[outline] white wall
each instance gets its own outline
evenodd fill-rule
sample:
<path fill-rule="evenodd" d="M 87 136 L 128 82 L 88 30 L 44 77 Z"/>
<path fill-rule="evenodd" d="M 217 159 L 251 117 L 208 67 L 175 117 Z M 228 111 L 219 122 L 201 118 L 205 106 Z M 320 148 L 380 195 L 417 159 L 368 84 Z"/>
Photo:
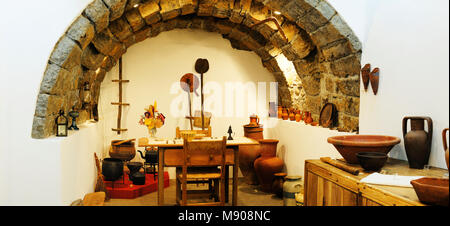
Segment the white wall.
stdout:
<path fill-rule="evenodd" d="M 131 81 L 123 84 L 123 102 L 130 103 L 130 106 L 123 106 L 122 127 L 129 130 L 119 135 L 110 128 L 117 128 L 117 106 L 110 103 L 118 101 L 118 84 L 110 80 L 118 78 L 118 64 L 107 74 L 102 84 L 100 93 L 99 110 L 100 121 L 105 124 L 105 147 L 109 147 L 111 140 L 118 139 L 127 139 L 145 137 L 149 135 L 146 127 L 138 124 L 141 115 L 145 112 L 145 108 L 157 101 L 157 110 L 166 116 L 166 124 L 158 130 L 156 136 L 162 138 L 174 138 L 177 125 L 182 129 L 189 129 L 189 120 L 183 118 L 189 113 L 173 107 L 181 104 L 187 107 L 188 101 L 186 93 L 181 90 L 179 83 L 181 77 L 188 72 L 198 75 L 194 67 L 197 58 L 207 58 L 209 63 L 209 70 L 204 75 L 204 89 L 205 111 L 212 111 L 213 117 L 211 121 L 212 136 L 222 136 L 227 135 L 228 126 L 231 125 L 237 136 L 243 136 L 243 125 L 249 122 L 248 116 L 256 112 L 260 116 L 267 115 L 267 109 L 270 96 L 270 83 L 275 81 L 273 75 L 264 68 L 259 57 L 252 52 L 233 49 L 229 41 L 222 38 L 220 34 L 207 32 L 200 30 L 183 30 L 175 29 L 131 46 L 122 57 L 123 63 L 123 78 Z M 233 100 L 225 85 L 232 82 L 247 83 L 253 84 L 257 89 L 259 81 L 265 86 L 260 90 L 266 92 L 248 101 L 245 96 L 238 96 Z M 200 96 L 195 96 L 192 114 L 196 110 L 200 110 Z M 255 106 L 254 111 L 248 109 L 249 104 L 257 102 L 261 104 Z M 135 161 L 142 161 L 138 152 Z M 169 173 L 172 177 L 173 169 Z M 200 88 L 196 91 L 200 94 Z"/>
<path fill-rule="evenodd" d="M 449 1 L 445 0 L 348 0 L 344 1 L 330 0 L 331 3 L 360 38 L 363 43 L 361 64 L 371 63 L 372 68 L 380 67 L 380 80 L 378 94 L 374 95 L 369 85 L 369 92 L 365 92 L 361 84 L 360 115 L 360 134 L 386 134 L 403 138 L 401 126 L 403 116 L 428 116 L 432 118 L 434 128 L 433 135 L 432 150 L 429 161 L 430 165 L 446 168 L 442 143 L 441 133 L 443 129 L 449 127 Z M 391 157 L 407 160 L 403 141 L 391 151 Z"/>
<path fill-rule="evenodd" d="M 61 170 L 62 166 L 61 159 L 61 138 L 52 138 L 44 140 L 36 140 L 31 138 L 31 130 L 39 88 L 48 59 L 53 48 L 58 40 L 72 22 L 82 11 L 91 0 L 68 1 L 50 0 L 35 1 L 27 0 L 25 1 L 2 1 L 2 12 L 0 16 L 0 25 L 2 29 L 0 33 L 0 76 L 2 80 L 0 90 L 0 135 L 1 139 L 0 150 L 0 205 L 62 205 L 62 199 L 61 185 L 62 181 Z"/>

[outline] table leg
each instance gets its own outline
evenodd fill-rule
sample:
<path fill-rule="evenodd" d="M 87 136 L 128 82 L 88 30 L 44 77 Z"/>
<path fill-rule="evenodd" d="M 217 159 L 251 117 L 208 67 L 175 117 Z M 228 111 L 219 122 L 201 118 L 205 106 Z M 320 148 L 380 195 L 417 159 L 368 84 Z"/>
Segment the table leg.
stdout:
<path fill-rule="evenodd" d="M 239 146 L 235 146 L 237 147 L 233 147 L 234 152 L 234 156 L 233 175 L 233 181 L 232 198 L 232 206 L 237 206 L 238 188 L 238 176 L 239 158 Z"/>
<path fill-rule="evenodd" d="M 225 190 L 224 188 L 225 192 L 225 202 L 228 203 L 229 199 L 229 171 L 230 165 L 226 165 L 228 166 L 225 166 Z"/>
<path fill-rule="evenodd" d="M 163 206 L 164 204 L 164 149 L 162 148 L 158 148 L 158 204 L 159 206 Z"/>

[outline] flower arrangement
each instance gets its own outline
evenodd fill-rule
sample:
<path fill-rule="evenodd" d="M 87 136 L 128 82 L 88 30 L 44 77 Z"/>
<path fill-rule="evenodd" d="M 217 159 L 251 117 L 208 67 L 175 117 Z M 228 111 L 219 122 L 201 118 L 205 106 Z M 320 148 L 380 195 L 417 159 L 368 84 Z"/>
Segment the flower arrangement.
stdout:
<path fill-rule="evenodd" d="M 156 100 L 154 104 L 155 105 L 149 105 L 148 109 L 145 109 L 144 115 L 141 115 L 141 117 L 138 124 L 146 126 L 151 137 L 154 137 L 157 131 L 157 128 L 159 128 L 163 126 L 165 122 L 165 116 L 157 111 L 157 105 Z"/>

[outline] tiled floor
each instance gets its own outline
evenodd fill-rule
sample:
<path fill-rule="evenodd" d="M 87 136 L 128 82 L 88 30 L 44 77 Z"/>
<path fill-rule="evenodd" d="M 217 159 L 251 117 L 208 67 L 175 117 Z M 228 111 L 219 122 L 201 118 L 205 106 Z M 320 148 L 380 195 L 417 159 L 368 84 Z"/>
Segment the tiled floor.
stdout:
<path fill-rule="evenodd" d="M 282 198 L 278 198 L 276 195 L 269 193 L 265 193 L 258 189 L 258 186 L 249 185 L 241 178 L 239 179 L 238 194 L 238 206 L 282 206 L 283 202 Z M 103 204 L 106 206 L 157 206 L 157 199 L 158 191 L 152 193 L 133 199 L 110 199 Z M 170 180 L 170 186 L 166 188 L 164 192 L 165 196 L 165 205 L 171 206 L 176 205 L 175 192 L 175 180 Z M 230 182 L 229 196 L 231 200 L 232 196 L 232 192 L 231 184 Z M 225 204 L 230 206 L 230 203 Z"/>

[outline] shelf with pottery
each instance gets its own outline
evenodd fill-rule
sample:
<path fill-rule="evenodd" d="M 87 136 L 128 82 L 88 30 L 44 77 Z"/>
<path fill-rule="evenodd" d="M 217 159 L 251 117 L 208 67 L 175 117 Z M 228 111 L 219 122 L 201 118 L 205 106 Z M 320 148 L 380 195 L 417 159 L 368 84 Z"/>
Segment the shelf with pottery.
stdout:
<path fill-rule="evenodd" d="M 361 182 L 363 179 L 375 172 L 365 172 L 361 166 L 354 164 L 349 164 L 344 161 L 336 160 L 347 166 L 355 168 L 359 170 L 359 175 L 354 175 L 345 171 L 319 160 L 306 160 L 305 165 L 305 185 L 304 201 L 306 206 L 334 206 L 338 205 L 351 206 L 369 206 L 373 205 L 392 206 L 421 206 L 426 205 L 419 201 L 418 197 L 413 187 L 374 184 Z M 440 168 L 434 167 L 427 169 L 416 169 L 410 168 L 407 161 L 389 158 L 383 168 L 384 175 L 394 175 L 443 178 L 447 177 L 448 170 Z"/>

